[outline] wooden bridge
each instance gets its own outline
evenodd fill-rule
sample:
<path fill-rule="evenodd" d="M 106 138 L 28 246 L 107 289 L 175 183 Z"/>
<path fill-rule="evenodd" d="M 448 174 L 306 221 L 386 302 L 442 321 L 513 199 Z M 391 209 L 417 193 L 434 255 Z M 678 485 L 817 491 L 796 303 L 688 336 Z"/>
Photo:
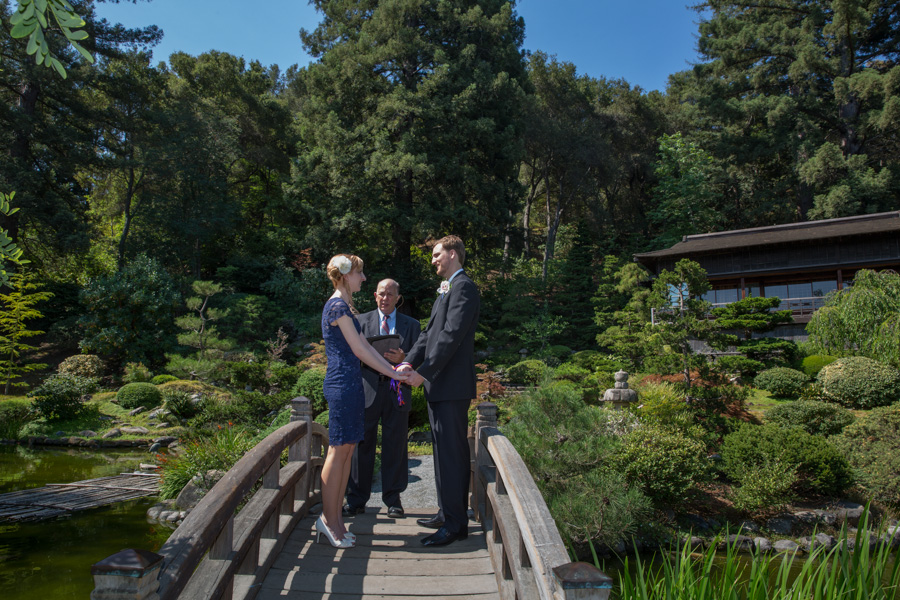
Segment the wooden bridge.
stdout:
<path fill-rule="evenodd" d="M 159 475 L 154 474 L 132 473 L 105 477 L 71 483 L 49 484 L 45 487 L 23 490 L 0 495 L 0 521 L 20 522 L 43 520 L 68 515 L 75 511 L 89 509 L 147 496 L 158 496 Z"/>
<path fill-rule="evenodd" d="M 344 551 L 313 542 L 311 508 L 321 502 L 321 471 L 328 430 L 313 421 L 309 400 L 299 397 L 292 402 L 292 420 L 248 452 L 199 503 L 157 553 L 127 549 L 93 565 L 94 600 L 257 599 L 291 598 L 409 600 L 420 597 L 442 600 L 451 598 L 572 600 L 584 598 L 608 599 L 612 580 L 590 564 L 570 562 L 557 528 L 525 465 L 508 440 L 497 429 L 497 406 L 482 402 L 470 442 L 473 481 L 470 505 L 477 523 L 470 523 L 469 538 L 440 548 L 424 548 L 418 541 L 425 531 L 415 524 L 415 516 L 433 514 L 436 508 L 408 509 L 406 518 L 394 520 L 381 513 L 357 515 L 351 523 L 358 545 Z M 281 466 L 282 452 L 288 450 L 287 464 Z"/>

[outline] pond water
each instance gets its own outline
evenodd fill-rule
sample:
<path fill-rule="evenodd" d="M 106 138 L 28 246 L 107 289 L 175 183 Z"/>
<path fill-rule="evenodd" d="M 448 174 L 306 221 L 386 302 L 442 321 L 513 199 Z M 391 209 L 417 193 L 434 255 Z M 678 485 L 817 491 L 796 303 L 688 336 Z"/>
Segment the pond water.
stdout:
<path fill-rule="evenodd" d="M 74 513 L 68 517 L 31 523 L 0 522 L 0 600 L 85 600 L 94 588 L 89 566 L 125 548 L 157 551 L 172 532 L 171 528 L 147 522 L 145 511 L 157 501 L 152 497 Z M 148 459 L 147 451 L 123 450 L 92 450 L 47 448 L 32 448 L 0 445 L 0 493 L 40 487 L 48 483 L 65 483 L 131 472 Z"/>

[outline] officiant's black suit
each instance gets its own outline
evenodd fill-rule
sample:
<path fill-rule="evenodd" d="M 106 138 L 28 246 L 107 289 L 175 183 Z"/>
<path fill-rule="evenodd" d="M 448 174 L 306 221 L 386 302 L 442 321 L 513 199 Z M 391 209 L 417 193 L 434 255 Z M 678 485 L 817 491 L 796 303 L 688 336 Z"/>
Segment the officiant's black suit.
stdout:
<path fill-rule="evenodd" d="M 463 271 L 452 279 L 450 290 L 435 300 L 428 325 L 405 359 L 426 379 L 424 384 L 434 442 L 435 478 L 440 511 L 438 515 L 451 535 L 467 531 L 467 512 L 470 463 L 467 437 L 468 427 L 467 416 L 470 403 L 476 396 L 476 379 L 474 353 L 474 338 L 480 310 L 480 294 L 475 284 Z"/>
<path fill-rule="evenodd" d="M 382 451 L 381 458 L 382 486 L 382 500 L 387 507 L 401 507 L 400 494 L 406 489 L 408 482 L 407 445 L 409 412 L 411 407 L 410 387 L 405 385 L 400 388 L 405 405 L 398 406 L 396 393 L 390 390 L 390 379 L 364 366 L 362 373 L 365 398 L 365 438 L 358 445 L 353 456 L 347 494 L 347 504 L 352 507 L 364 507 L 371 496 L 376 451 L 378 423 L 382 422 Z M 395 331 L 400 337 L 400 348 L 407 354 L 419 337 L 421 329 L 419 321 L 395 311 L 396 315 Z M 362 332 L 367 338 L 381 335 L 378 309 L 358 316 Z"/>

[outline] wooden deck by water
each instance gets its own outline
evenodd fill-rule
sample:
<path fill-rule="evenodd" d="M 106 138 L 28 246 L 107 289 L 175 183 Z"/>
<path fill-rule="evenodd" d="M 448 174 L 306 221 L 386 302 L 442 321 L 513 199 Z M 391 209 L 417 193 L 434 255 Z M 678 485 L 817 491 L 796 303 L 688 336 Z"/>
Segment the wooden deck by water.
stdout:
<path fill-rule="evenodd" d="M 278 598 L 344 600 L 412 600 L 417 597 L 439 600 L 458 600 L 462 598 L 477 600 L 499 600 L 497 582 L 486 546 L 485 536 L 478 523 L 470 522 L 468 539 L 439 548 L 424 548 L 419 541 L 423 536 L 435 532 L 416 525 L 416 518 L 434 515 L 437 509 L 408 509 L 404 519 L 390 519 L 383 508 L 379 513 L 369 512 L 347 520 L 351 530 L 357 537 L 357 546 L 349 549 L 335 549 L 324 541 L 316 543 L 312 530 L 316 516 L 308 516 L 299 522 L 262 584 L 256 600 L 273 600 Z"/>
<path fill-rule="evenodd" d="M 159 476 L 155 474 L 134 473 L 99 478 L 64 484 L 49 484 L 44 487 L 18 491 L 0 495 L 0 522 L 5 521 L 17 522 L 42 520 L 67 515 L 73 512 L 158 494 Z"/>

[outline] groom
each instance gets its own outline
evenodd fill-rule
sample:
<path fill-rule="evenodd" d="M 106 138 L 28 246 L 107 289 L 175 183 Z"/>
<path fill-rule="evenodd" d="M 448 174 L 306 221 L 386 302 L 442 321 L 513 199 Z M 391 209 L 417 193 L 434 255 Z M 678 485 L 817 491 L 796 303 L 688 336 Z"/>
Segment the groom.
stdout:
<path fill-rule="evenodd" d="M 408 354 L 406 369 L 415 369 L 406 383 L 417 386 L 424 384 L 433 439 L 435 474 L 439 511 L 433 518 L 418 520 L 418 524 L 438 530 L 420 541 L 426 546 L 442 546 L 467 537 L 468 527 L 467 505 L 470 468 L 468 440 L 468 409 L 477 392 L 474 355 L 474 340 L 480 306 L 480 295 L 475 283 L 464 273 L 465 249 L 461 238 L 452 235 L 440 239 L 433 247 L 432 264 L 443 281 L 438 290 L 439 296 L 435 301 L 427 327 Z"/>

